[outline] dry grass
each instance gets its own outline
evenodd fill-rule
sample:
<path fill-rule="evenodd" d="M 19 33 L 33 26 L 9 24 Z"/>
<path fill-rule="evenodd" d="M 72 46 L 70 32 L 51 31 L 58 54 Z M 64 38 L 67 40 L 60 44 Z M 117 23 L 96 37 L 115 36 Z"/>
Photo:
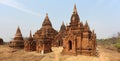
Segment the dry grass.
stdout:
<path fill-rule="evenodd" d="M 83 56 L 81 55 L 73 56 L 65 55 L 61 55 L 60 52 L 62 51 L 62 47 L 52 47 L 53 52 L 47 54 L 41 55 L 40 53 L 36 53 L 36 51 L 32 52 L 27 52 L 22 49 L 17 50 L 10 48 L 6 45 L 0 45 L 0 61 L 119 61 L 120 60 L 119 56 L 120 58 L 120 54 L 119 53 L 114 51 L 108 50 L 100 46 L 98 46 L 100 56 L 98 57 Z"/>
<path fill-rule="evenodd" d="M 119 52 L 112 50 L 114 51 L 107 49 L 103 48 L 105 47 L 98 46 L 100 53 L 99 52 L 100 56 L 100 58 L 99 56 L 100 61 L 120 61 L 120 53 L 117 53 Z"/>

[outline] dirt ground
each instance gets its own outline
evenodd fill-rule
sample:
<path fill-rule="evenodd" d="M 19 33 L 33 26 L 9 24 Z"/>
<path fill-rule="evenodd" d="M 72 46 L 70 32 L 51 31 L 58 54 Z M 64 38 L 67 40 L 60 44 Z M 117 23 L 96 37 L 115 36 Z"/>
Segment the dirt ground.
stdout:
<path fill-rule="evenodd" d="M 120 61 L 120 57 L 119 59 L 120 55 L 120 53 L 118 53 L 118 52 L 106 49 L 100 46 L 97 47 L 99 52 L 99 57 L 86 56 L 80 55 L 75 56 L 65 55 L 61 55 L 61 52 L 63 48 L 61 47 L 52 47 L 53 52 L 41 55 L 41 54 L 36 52 L 36 51 L 31 52 L 27 52 L 22 49 L 16 50 L 18 49 L 13 49 L 9 47 L 7 46 L 9 45 L 0 45 L 0 61 Z"/>

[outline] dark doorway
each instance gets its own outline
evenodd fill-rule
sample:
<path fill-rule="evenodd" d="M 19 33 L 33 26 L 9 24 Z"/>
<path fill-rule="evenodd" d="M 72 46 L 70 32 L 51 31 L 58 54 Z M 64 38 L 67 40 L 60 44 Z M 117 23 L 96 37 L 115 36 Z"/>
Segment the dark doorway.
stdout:
<path fill-rule="evenodd" d="M 61 41 L 59 39 L 58 44 L 58 46 L 61 46 Z"/>
<path fill-rule="evenodd" d="M 73 49 L 72 48 L 72 41 L 69 41 L 69 50 Z"/>

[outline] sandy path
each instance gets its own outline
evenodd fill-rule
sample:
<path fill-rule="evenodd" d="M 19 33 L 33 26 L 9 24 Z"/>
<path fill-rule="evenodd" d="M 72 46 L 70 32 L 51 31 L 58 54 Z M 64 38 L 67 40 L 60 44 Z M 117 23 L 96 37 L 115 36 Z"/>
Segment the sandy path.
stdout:
<path fill-rule="evenodd" d="M 55 61 L 60 61 L 60 58 L 61 54 L 59 53 L 61 53 L 63 48 L 61 47 L 54 47 L 53 49 L 55 56 Z"/>
<path fill-rule="evenodd" d="M 26 52 L 22 49 L 23 50 L 18 50 L 15 52 L 11 53 L 12 50 L 15 50 L 10 48 L 7 46 L 2 45 L 2 47 L 0 44 L 0 61 L 120 61 L 120 53 L 118 53 L 118 52 L 106 49 L 104 47 L 98 46 L 99 52 L 99 57 L 84 56 L 82 55 L 73 56 L 67 55 L 61 55 L 62 47 L 52 47 L 53 52 L 42 55 L 40 53 L 36 53 L 36 51 L 32 52 Z"/>
<path fill-rule="evenodd" d="M 103 50 L 99 45 L 99 60 L 102 61 L 110 61 L 105 52 L 103 52 Z"/>

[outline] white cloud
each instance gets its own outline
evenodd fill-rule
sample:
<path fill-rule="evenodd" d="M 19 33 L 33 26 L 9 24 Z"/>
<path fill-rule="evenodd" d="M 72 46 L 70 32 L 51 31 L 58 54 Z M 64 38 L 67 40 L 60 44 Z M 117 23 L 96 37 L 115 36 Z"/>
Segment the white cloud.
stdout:
<path fill-rule="evenodd" d="M 23 12 L 37 16 L 39 16 L 41 15 L 30 10 L 26 9 L 24 5 L 17 2 L 18 1 L 12 0 L 0 0 L 0 4 L 1 4 L 14 8 Z"/>

